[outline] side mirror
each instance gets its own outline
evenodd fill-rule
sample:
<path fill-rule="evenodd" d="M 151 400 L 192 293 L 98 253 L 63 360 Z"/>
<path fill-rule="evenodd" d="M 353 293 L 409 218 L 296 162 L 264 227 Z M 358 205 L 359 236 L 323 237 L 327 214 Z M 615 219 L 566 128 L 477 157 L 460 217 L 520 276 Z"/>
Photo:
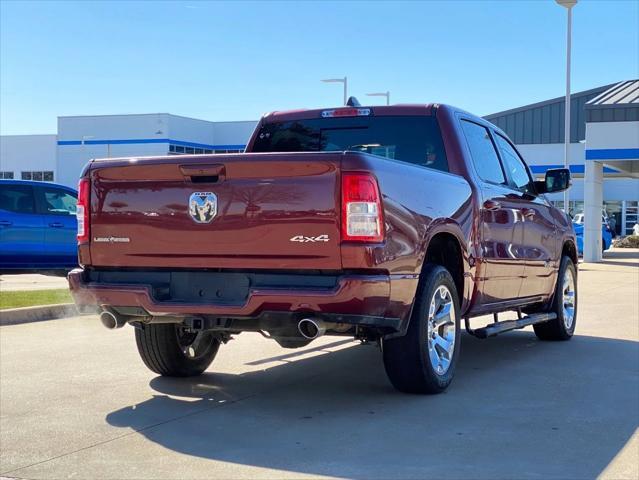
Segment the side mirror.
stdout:
<path fill-rule="evenodd" d="M 551 169 L 546 171 L 545 177 L 544 181 L 535 181 L 535 186 L 538 193 L 547 193 L 560 192 L 568 189 L 571 185 L 571 178 L 569 169 L 563 168 L 558 169 Z"/>

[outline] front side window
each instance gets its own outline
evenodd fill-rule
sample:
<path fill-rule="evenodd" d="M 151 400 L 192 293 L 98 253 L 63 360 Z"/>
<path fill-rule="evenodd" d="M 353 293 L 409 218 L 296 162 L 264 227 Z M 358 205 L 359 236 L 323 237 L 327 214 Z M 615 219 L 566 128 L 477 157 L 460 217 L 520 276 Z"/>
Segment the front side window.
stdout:
<path fill-rule="evenodd" d="M 438 123 L 435 117 L 427 116 L 387 116 L 377 117 L 360 117 L 308 119 L 276 123 L 268 123 L 263 125 L 258 134 L 252 152 L 297 152 L 320 151 L 358 151 L 448 172 L 448 164 Z"/>
<path fill-rule="evenodd" d="M 461 123 L 471 154 L 472 159 L 478 174 L 482 180 L 497 184 L 507 184 L 502 167 L 493 143 L 486 128 L 478 124 L 462 119 Z"/>
<path fill-rule="evenodd" d="M 32 187 L 21 185 L 0 185 L 0 209 L 16 213 L 34 213 L 35 209 L 35 202 Z"/>
<path fill-rule="evenodd" d="M 498 133 L 495 137 L 503 159 L 505 168 L 508 172 L 510 177 L 516 188 L 527 193 L 534 193 L 534 189 L 532 187 L 532 182 L 525 165 L 517 153 L 509 142 Z"/>
<path fill-rule="evenodd" d="M 60 189 L 43 189 L 44 197 L 44 213 L 60 215 L 76 215 L 76 210 L 77 198 L 68 192 Z"/>

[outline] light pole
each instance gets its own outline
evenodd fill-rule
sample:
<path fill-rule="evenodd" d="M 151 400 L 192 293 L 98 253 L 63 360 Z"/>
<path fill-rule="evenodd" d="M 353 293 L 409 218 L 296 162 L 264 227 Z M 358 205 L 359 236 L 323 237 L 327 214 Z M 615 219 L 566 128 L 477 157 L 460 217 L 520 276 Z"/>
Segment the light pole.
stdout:
<path fill-rule="evenodd" d="M 370 96 L 379 96 L 386 97 L 386 104 L 387 106 L 390 105 L 390 92 L 388 91 L 384 92 L 372 93 L 368 93 L 365 95 Z"/>
<path fill-rule="evenodd" d="M 84 149 L 85 141 L 94 138 L 94 136 L 90 135 L 83 135 L 81 138 L 81 148 L 83 153 L 84 151 Z"/>
<path fill-rule="evenodd" d="M 347 103 L 348 98 L 347 93 L 347 78 L 346 76 L 342 78 L 327 79 L 323 79 L 320 81 L 327 83 L 343 83 L 343 105 L 346 105 Z"/>
<path fill-rule="evenodd" d="M 570 119 L 571 104 L 570 91 L 571 57 L 571 40 L 572 18 L 572 9 L 578 0 L 556 0 L 556 3 L 567 9 L 567 26 L 566 55 L 566 83 L 565 106 L 565 142 L 564 167 L 569 169 L 570 161 L 569 163 L 570 133 L 571 124 Z M 563 198 L 564 206 L 564 211 L 569 215 L 569 192 L 565 189 Z"/>

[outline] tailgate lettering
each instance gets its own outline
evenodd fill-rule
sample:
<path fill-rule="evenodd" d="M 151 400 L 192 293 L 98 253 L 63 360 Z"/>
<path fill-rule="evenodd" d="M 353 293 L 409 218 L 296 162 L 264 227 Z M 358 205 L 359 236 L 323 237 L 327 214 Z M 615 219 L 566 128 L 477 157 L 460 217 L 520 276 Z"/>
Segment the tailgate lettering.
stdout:
<path fill-rule="evenodd" d="M 309 243 L 322 242 L 329 242 L 329 234 L 323 234 L 318 236 L 312 237 L 314 236 L 307 236 L 299 235 L 295 236 L 290 239 L 291 242 Z"/>

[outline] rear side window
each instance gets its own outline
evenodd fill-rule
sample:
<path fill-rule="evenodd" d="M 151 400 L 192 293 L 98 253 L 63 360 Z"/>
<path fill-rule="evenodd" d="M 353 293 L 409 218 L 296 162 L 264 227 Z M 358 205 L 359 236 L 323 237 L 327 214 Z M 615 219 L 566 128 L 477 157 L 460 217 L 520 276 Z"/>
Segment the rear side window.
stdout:
<path fill-rule="evenodd" d="M 481 179 L 492 183 L 501 184 L 505 184 L 506 182 L 500 161 L 488 131 L 485 127 L 462 119 L 461 123 L 471 154 L 475 168 Z"/>
<path fill-rule="evenodd" d="M 0 209 L 17 213 L 34 213 L 35 209 L 35 204 L 33 191 L 32 187 L 24 185 L 0 185 Z"/>
<path fill-rule="evenodd" d="M 500 135 L 496 133 L 495 138 L 501 153 L 504 162 L 504 166 L 507 170 L 515 188 L 516 188 L 527 193 L 533 193 L 534 190 L 530 176 L 525 165 L 517 153 L 507 140 Z"/>
<path fill-rule="evenodd" d="M 427 116 L 400 116 L 376 117 L 363 117 L 333 118 L 309 119 L 276 123 L 268 123 L 262 126 L 253 147 L 252 152 L 356 151 L 363 152 L 448 172 L 448 164 L 438 123 L 435 117 Z"/>

